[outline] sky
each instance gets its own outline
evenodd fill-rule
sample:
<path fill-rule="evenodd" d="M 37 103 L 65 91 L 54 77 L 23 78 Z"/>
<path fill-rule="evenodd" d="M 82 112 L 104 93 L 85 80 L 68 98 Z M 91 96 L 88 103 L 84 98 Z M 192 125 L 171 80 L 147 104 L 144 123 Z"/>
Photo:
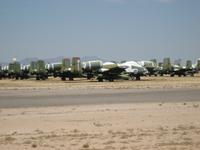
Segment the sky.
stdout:
<path fill-rule="evenodd" d="M 170 57 L 173 59 L 191 59 L 194 61 L 200 57 L 200 0 L 0 0 L 0 62 L 9 62 L 14 57 L 20 60 L 31 57 L 46 58 L 51 58 L 59 56 L 71 57 L 74 56 L 96 56 L 103 59 L 114 60 L 148 60 L 154 58 L 162 60 L 165 57 Z"/>

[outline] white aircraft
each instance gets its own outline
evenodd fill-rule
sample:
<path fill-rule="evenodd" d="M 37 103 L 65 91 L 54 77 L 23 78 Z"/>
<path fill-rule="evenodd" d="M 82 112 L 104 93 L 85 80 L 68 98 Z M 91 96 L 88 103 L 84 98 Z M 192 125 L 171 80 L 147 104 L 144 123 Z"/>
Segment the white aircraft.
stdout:
<path fill-rule="evenodd" d="M 112 82 L 116 79 L 128 79 L 128 76 L 124 76 L 122 73 L 124 72 L 126 68 L 125 68 L 126 66 L 120 64 L 115 62 L 104 62 L 104 63 L 100 60 L 96 60 L 92 61 L 84 62 L 82 65 L 83 73 L 86 74 L 87 78 L 88 79 L 92 79 L 90 78 L 96 77 L 99 82 L 103 82 L 103 80 L 107 80 L 111 82 Z"/>
<path fill-rule="evenodd" d="M 148 74 L 149 76 L 153 75 L 157 76 L 158 70 L 159 72 L 159 67 L 158 66 L 155 62 L 151 61 L 138 61 L 137 63 L 144 67 L 148 70 Z"/>
<path fill-rule="evenodd" d="M 148 74 L 148 70 L 147 69 L 136 62 L 134 61 L 128 61 L 120 64 L 125 67 L 126 66 L 125 72 L 133 79 L 135 78 L 136 80 L 140 80 L 141 75 L 142 76 L 146 76 Z"/>

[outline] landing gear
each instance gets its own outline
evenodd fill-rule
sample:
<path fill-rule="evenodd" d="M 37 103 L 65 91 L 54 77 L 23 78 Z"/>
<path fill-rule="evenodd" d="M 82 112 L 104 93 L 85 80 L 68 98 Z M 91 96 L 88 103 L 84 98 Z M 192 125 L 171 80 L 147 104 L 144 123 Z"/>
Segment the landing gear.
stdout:
<path fill-rule="evenodd" d="M 62 81 L 66 81 L 66 77 L 62 76 L 61 79 Z"/>
<path fill-rule="evenodd" d="M 96 78 L 98 79 L 98 82 L 103 82 L 103 78 L 101 77 Z"/>
<path fill-rule="evenodd" d="M 115 79 L 111 78 L 110 77 L 109 82 L 113 82 L 114 80 Z"/>
<path fill-rule="evenodd" d="M 140 80 L 141 79 L 140 76 L 136 76 L 136 80 Z"/>
<path fill-rule="evenodd" d="M 93 75 L 89 73 L 88 75 L 87 73 L 87 80 L 90 80 L 93 76 Z"/>
<path fill-rule="evenodd" d="M 74 80 L 73 77 L 69 77 L 69 81 L 73 81 Z"/>

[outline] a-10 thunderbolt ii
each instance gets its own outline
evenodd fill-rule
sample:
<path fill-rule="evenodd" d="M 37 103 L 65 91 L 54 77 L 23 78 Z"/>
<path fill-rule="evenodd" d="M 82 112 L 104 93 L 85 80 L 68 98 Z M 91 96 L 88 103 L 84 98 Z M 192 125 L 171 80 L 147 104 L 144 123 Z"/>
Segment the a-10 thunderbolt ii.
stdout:
<path fill-rule="evenodd" d="M 51 74 L 55 77 L 60 77 L 61 79 L 61 80 L 65 81 L 67 77 L 70 81 L 74 80 L 74 78 L 78 77 L 82 77 L 82 70 L 81 61 L 79 57 L 74 57 L 70 60 L 69 58 L 64 58 L 61 63 L 56 63 L 48 64 L 47 69 L 50 74 Z"/>
<path fill-rule="evenodd" d="M 196 69 L 197 73 L 198 72 L 200 71 L 200 58 L 198 59 L 197 60 L 196 64 L 195 64 L 191 66 Z"/>
<path fill-rule="evenodd" d="M 16 59 L 13 59 L 13 62 L 9 63 L 8 68 L 7 74 L 6 76 L 11 79 L 17 79 L 15 80 L 22 79 L 20 80 L 27 79 L 29 78 L 29 71 L 27 67 L 26 69 L 26 66 L 21 65 L 20 62 L 16 61 Z"/>
<path fill-rule="evenodd" d="M 92 79 L 90 78 L 96 77 L 99 82 L 102 82 L 103 80 L 107 80 L 111 82 L 115 80 L 116 79 L 126 79 L 124 80 L 133 79 L 140 80 L 140 76 L 143 76 L 147 74 L 148 72 L 146 69 L 134 61 L 129 61 L 120 63 L 112 62 L 103 62 L 99 60 L 94 60 L 96 61 L 92 61 L 84 62 L 82 65 L 83 69 L 83 73 L 86 74 L 87 78 L 88 79 Z"/>
<path fill-rule="evenodd" d="M 137 63 L 143 67 L 145 67 L 148 71 L 148 75 L 150 76 L 155 75 L 153 76 L 157 76 L 159 71 L 159 67 L 158 67 L 156 59 L 153 59 L 149 61 L 137 61 Z"/>
<path fill-rule="evenodd" d="M 145 67 L 141 66 L 140 64 L 135 61 L 127 61 L 120 64 L 125 67 L 123 68 L 126 68 L 124 74 L 128 74 L 128 75 L 132 80 L 137 79 L 135 80 L 140 80 L 142 75 L 143 76 L 144 76 L 148 75 L 149 72 L 148 71 Z"/>
<path fill-rule="evenodd" d="M 39 61 L 33 61 L 30 63 L 29 72 L 30 72 L 30 76 L 35 76 L 36 80 L 44 80 L 48 79 L 48 72 L 45 67 L 46 63 L 45 65 L 45 61 L 41 60 L 37 60 Z"/>
<path fill-rule="evenodd" d="M 128 77 L 127 75 L 123 75 L 122 72 L 124 72 L 126 68 L 122 65 L 118 63 L 114 62 L 106 62 L 104 63 L 100 60 L 93 60 L 95 61 L 90 61 L 84 62 L 82 63 L 83 75 L 84 73 L 87 77 L 87 79 L 90 79 L 96 77 L 96 79 L 100 82 L 104 82 L 102 81 L 107 80 L 111 82 L 112 82 L 117 79 L 128 79 Z"/>
<path fill-rule="evenodd" d="M 2 69 L 1 72 L 1 79 L 9 77 L 8 76 L 8 70 L 9 66 L 7 65 L 3 66 L 0 68 Z"/>
<path fill-rule="evenodd" d="M 174 77 L 176 75 L 180 76 L 179 77 L 184 76 L 191 75 L 189 76 L 194 76 L 194 73 L 196 73 L 196 69 L 192 66 L 192 63 L 189 59 L 186 63 L 186 66 L 182 66 L 179 64 L 171 64 L 170 59 L 171 58 L 164 58 L 162 65 L 161 64 L 159 71 L 159 73 L 162 77 L 164 74 L 168 74 L 172 77 Z"/>
<path fill-rule="evenodd" d="M 0 65 L 0 81 L 3 77 L 3 72 L 1 64 Z"/>

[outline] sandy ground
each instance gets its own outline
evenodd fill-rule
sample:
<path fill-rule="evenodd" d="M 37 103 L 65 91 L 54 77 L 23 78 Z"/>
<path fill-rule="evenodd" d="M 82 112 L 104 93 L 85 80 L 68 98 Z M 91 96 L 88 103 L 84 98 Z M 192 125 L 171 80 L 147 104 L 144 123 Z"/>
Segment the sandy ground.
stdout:
<path fill-rule="evenodd" d="M 45 81 L 36 81 L 35 79 L 23 80 L 0 80 L 0 90 L 18 90 L 25 89 L 25 90 L 29 89 L 33 90 L 44 89 L 134 89 L 132 88 L 139 89 L 157 89 L 164 88 L 162 89 L 181 88 L 200 88 L 200 74 L 196 74 L 195 77 L 168 77 L 170 76 L 164 77 L 142 77 L 141 81 L 125 81 L 105 82 L 101 83 L 94 80 L 89 81 L 85 79 L 75 79 L 75 81 L 62 81 L 58 78 L 54 79 L 55 78 L 51 78 Z"/>
<path fill-rule="evenodd" d="M 135 150 L 148 149 L 152 150 L 159 149 L 181 150 L 185 149 L 192 150 L 200 150 L 200 102 L 185 102 L 183 103 L 150 103 L 99 105 L 76 106 L 60 107 L 31 108 L 7 109 L 1 109 L 0 114 L 0 149 L 12 150 L 33 149 L 47 150 L 51 149 L 62 150 L 80 150 L 78 149 L 105 150 L 115 149 L 123 150 L 127 149 Z"/>
<path fill-rule="evenodd" d="M 116 150 L 161 150 L 200 150 L 200 98 L 198 99 L 198 89 L 200 92 L 200 76 L 198 76 L 181 78 L 177 77 L 173 78 L 167 77 L 146 77 L 141 81 L 119 81 L 111 83 L 107 82 L 101 83 L 79 79 L 74 82 L 63 82 L 58 79 L 50 79 L 47 81 L 40 81 L 30 80 L 26 81 L 0 80 L 0 101 L 5 100 L 5 97 L 13 101 L 23 99 L 24 96 L 24 101 L 43 101 L 48 92 L 52 92 L 49 96 L 56 102 L 57 96 L 70 98 L 80 95 L 79 90 L 86 91 L 83 95 L 90 97 L 90 92 L 93 93 L 93 100 L 104 98 L 105 100 L 110 97 L 121 100 L 125 99 L 130 100 L 136 97 L 141 98 L 137 94 L 144 95 L 153 101 L 154 96 L 158 95 L 158 89 L 164 92 L 173 91 L 166 96 L 160 93 L 160 101 L 145 102 L 145 101 L 138 103 L 129 101 L 110 104 L 77 104 L 66 106 L 29 107 L 9 108 L 0 107 L 0 150 L 27 150 L 31 149 L 48 150 Z M 177 94 L 176 90 L 181 90 L 183 89 L 191 89 L 182 94 Z M 120 91 L 122 94 L 117 96 L 116 91 Z M 66 90 L 72 92 L 63 95 Z M 38 100 L 37 92 L 42 97 Z M 192 98 L 195 92 L 196 97 L 194 101 Z M 146 94 L 151 90 L 150 95 Z M 131 90 L 136 90 L 136 94 Z"/>

